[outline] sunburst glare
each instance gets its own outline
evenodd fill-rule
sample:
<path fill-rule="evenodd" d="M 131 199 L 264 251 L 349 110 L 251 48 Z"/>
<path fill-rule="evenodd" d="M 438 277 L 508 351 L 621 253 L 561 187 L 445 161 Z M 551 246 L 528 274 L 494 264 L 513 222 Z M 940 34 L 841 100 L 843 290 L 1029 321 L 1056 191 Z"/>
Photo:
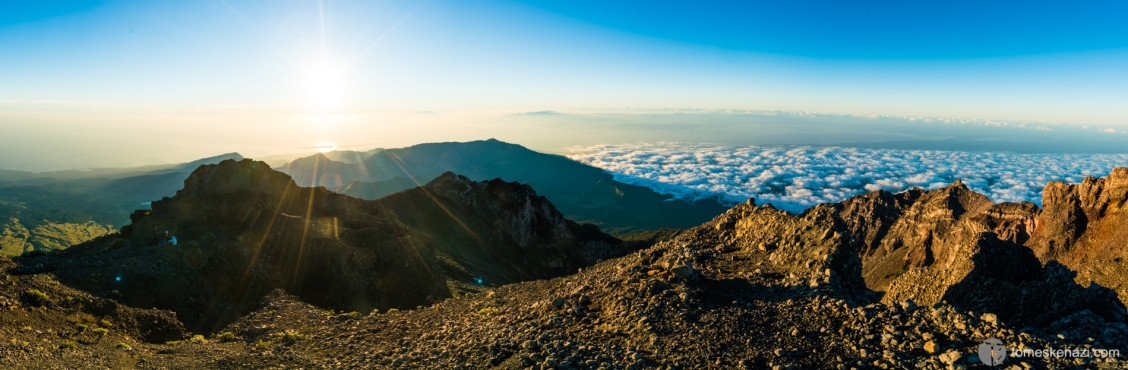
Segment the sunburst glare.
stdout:
<path fill-rule="evenodd" d="M 322 58 L 305 69 L 305 91 L 310 102 L 319 108 L 331 108 L 338 107 L 342 102 L 345 96 L 346 85 L 344 69 L 342 65 L 333 62 L 326 58 Z"/>

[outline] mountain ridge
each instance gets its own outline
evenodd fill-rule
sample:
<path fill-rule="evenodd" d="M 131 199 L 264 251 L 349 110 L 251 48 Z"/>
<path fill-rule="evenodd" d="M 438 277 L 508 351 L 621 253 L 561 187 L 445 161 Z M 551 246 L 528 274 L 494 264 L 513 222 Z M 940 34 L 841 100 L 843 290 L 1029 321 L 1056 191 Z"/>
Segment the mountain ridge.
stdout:
<path fill-rule="evenodd" d="M 496 180 L 480 184 L 449 172 L 423 187 L 407 190 L 370 202 L 330 192 L 323 187 L 301 188 L 290 177 L 254 160 L 229 160 L 196 168 L 173 197 L 153 202 L 151 210 L 136 211 L 119 235 L 110 235 L 59 252 L 57 257 L 49 257 L 37 268 L 19 268 L 20 273 L 51 272 L 65 282 L 114 297 L 135 306 L 171 309 L 193 330 L 213 330 L 245 313 L 266 292 L 281 287 L 314 304 L 346 310 L 409 308 L 449 297 L 457 289 L 448 280 L 494 285 L 564 274 L 603 258 L 628 252 L 627 245 L 595 228 L 570 222 L 528 186 Z M 89 280 L 86 276 L 111 265 L 109 261 L 130 261 L 112 268 L 115 280 Z M 169 246 L 171 237 L 177 237 L 177 246 Z"/>
<path fill-rule="evenodd" d="M 293 160 L 279 169 L 295 178 L 303 186 L 323 185 L 333 190 L 365 199 L 373 199 L 422 184 L 447 171 L 452 171 L 479 181 L 498 178 L 532 185 L 570 218 L 599 225 L 605 229 L 621 232 L 651 231 L 666 228 L 685 228 L 697 225 L 727 209 L 716 198 L 694 201 L 672 200 L 673 196 L 660 194 L 648 188 L 619 182 L 603 170 L 583 164 L 562 156 L 536 152 L 519 145 L 490 139 L 467 142 L 426 143 L 403 148 L 374 150 L 365 153 L 364 158 L 354 163 L 336 161 L 321 153 Z"/>

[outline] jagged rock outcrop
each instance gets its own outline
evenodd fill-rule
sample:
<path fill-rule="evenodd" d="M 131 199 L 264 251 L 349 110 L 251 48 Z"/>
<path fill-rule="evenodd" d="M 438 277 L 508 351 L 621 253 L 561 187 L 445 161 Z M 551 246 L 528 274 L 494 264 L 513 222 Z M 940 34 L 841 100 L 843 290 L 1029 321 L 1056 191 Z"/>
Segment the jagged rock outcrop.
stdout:
<path fill-rule="evenodd" d="M 548 201 L 529 186 L 497 179 L 478 182 L 448 171 L 420 188 L 394 194 L 374 201 L 416 232 L 440 237 L 444 242 L 434 244 L 439 255 L 452 257 L 467 275 L 462 278 L 479 278 L 490 284 L 501 284 L 562 275 L 605 258 L 622 255 L 630 251 L 622 242 L 601 232 L 593 225 L 581 225 L 567 219 Z"/>
<path fill-rule="evenodd" d="M 862 275 L 863 266 L 844 232 L 844 224 L 834 216 L 829 207 L 817 208 L 798 216 L 768 206 L 755 206 L 753 199 L 736 206 L 701 228 L 716 233 L 719 240 L 717 251 L 722 252 L 735 248 L 737 257 L 755 261 L 756 271 L 770 277 L 778 277 L 792 284 L 831 289 L 837 294 L 863 301 L 870 300 Z"/>
<path fill-rule="evenodd" d="M 855 197 L 834 205 L 845 224 L 863 262 L 863 275 L 868 287 L 886 293 L 884 301 L 893 302 L 907 297 L 928 304 L 944 299 L 959 301 L 961 295 L 985 299 L 969 290 L 972 285 L 1007 286 L 994 293 L 996 310 L 1004 320 L 1012 316 L 1026 322 L 1043 324 L 1052 317 L 1075 311 L 1081 307 L 1068 302 L 1083 301 L 1093 305 L 1095 314 L 1113 321 L 1123 320 L 1123 302 L 1128 302 L 1128 277 L 1122 273 L 1127 269 L 1128 214 L 1123 211 L 1128 197 L 1128 168 L 1117 168 L 1106 178 L 1087 178 L 1081 184 L 1049 183 L 1044 190 L 1043 210 L 1030 202 L 993 204 L 985 197 L 971 191 L 960 182 L 938 190 L 926 191 L 915 189 L 897 194 L 880 191 Z M 1044 301 L 1039 292 L 1047 289 L 1061 291 L 1049 306 L 1041 306 L 1046 312 L 1034 315 L 1003 301 L 1008 299 L 1014 302 Z M 1110 288 L 1117 293 L 1121 304 L 1106 304 Z M 1032 257 L 1047 266 L 1040 271 L 1031 272 Z M 987 309 L 988 304 L 964 301 L 963 306 Z M 995 271 L 990 281 L 979 281 L 986 276 L 974 271 Z M 1075 276 L 1072 282 L 1050 277 L 1065 275 Z M 995 256 L 990 258 L 979 257 L 985 251 Z M 995 267 L 981 267 L 986 263 L 994 263 Z"/>
<path fill-rule="evenodd" d="M 1038 208 L 1030 203 L 1015 203 L 993 204 L 987 197 L 969 190 L 962 182 L 958 181 L 944 188 L 928 191 L 916 188 L 897 194 L 880 191 L 854 197 L 832 206 L 843 220 L 865 264 L 864 277 L 871 288 L 880 289 L 910 268 L 934 266 L 940 270 L 950 269 L 957 259 L 960 247 L 974 245 L 984 232 L 992 232 L 1000 239 L 1020 243 L 1027 239 Z"/>
<path fill-rule="evenodd" d="M 1125 203 L 1128 199 L 1128 168 L 1118 168 L 1105 178 L 1088 177 L 1081 183 L 1076 185 L 1057 182 L 1048 183 L 1043 192 L 1043 211 L 1040 216 L 1040 227 L 1036 230 L 1035 237 L 1028 245 L 1044 260 L 1059 260 L 1068 265 L 1082 263 L 1089 259 L 1107 259 L 1121 256 L 1125 249 L 1122 242 L 1128 239 L 1128 215 L 1125 211 Z"/>
<path fill-rule="evenodd" d="M 1116 290 L 1122 302 L 1128 302 L 1128 264 L 1125 260 L 1128 255 L 1128 211 L 1125 206 L 1128 201 L 1128 168 L 1116 168 L 1105 178 L 1088 177 L 1078 185 L 1055 182 L 1047 184 L 1043 192 L 1043 210 L 1038 219 L 1038 227 L 1030 240 L 1026 243 L 1043 262 L 1056 261 L 1078 272 L 1077 281 L 1084 286 L 1092 282 Z"/>
<path fill-rule="evenodd" d="M 24 272 L 52 271 L 64 281 L 115 298 L 134 306 L 172 309 L 195 330 L 213 330 L 247 312 L 266 292 L 281 288 L 313 304 L 345 311 L 416 307 L 452 296 L 448 280 L 477 284 L 502 284 L 569 273 L 594 261 L 596 257 L 626 253 L 624 244 L 592 227 L 571 223 L 529 187 L 496 180 L 480 184 L 450 173 L 427 185 L 368 202 L 318 188 L 299 188 L 291 178 L 258 161 L 229 161 L 197 168 L 174 197 L 152 203 L 152 211 L 132 214 L 133 223 L 123 228 L 122 233 L 74 247 L 61 254 L 25 262 Z M 88 274 L 110 270 L 108 274 L 92 280 Z"/>
<path fill-rule="evenodd" d="M 1038 223 L 1037 216 L 1041 211 L 1036 204 L 1029 202 L 1006 202 L 992 205 L 983 213 L 973 216 L 971 220 L 996 234 L 998 238 L 1021 244 L 1025 243 L 1036 230 Z"/>
<path fill-rule="evenodd" d="M 749 258 L 758 259 L 756 271 L 783 277 L 792 284 L 818 286 L 824 276 L 839 276 L 841 282 L 853 282 L 880 295 L 880 301 L 889 304 L 910 300 L 918 304 L 929 305 L 946 302 L 962 309 L 993 314 L 999 321 L 1044 328 L 1065 317 L 1085 309 L 1108 322 L 1125 322 L 1125 307 L 1106 287 L 1082 285 L 1060 277 L 1069 275 L 1068 269 L 1058 265 L 1044 266 L 1031 250 L 1019 243 L 1027 240 L 1039 224 L 1037 207 L 1029 203 L 1010 203 L 996 204 L 957 181 L 948 187 L 929 191 L 914 189 L 896 194 L 880 191 L 858 196 L 839 203 L 818 205 L 798 216 L 775 210 L 769 206 L 739 205 L 705 226 L 721 235 L 721 246 L 733 246 L 749 251 Z M 848 261 L 856 269 L 828 269 L 825 261 Z M 843 297 L 867 298 L 856 289 Z M 849 290 L 836 289 L 841 294 Z"/>

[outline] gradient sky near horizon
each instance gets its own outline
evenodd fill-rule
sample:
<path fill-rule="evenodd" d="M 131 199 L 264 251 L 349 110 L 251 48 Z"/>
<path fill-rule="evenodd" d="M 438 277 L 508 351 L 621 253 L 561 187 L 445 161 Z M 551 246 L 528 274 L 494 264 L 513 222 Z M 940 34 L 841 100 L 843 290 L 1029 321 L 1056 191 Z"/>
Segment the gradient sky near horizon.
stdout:
<path fill-rule="evenodd" d="M 1127 130 L 1128 122 L 1128 3 L 1117 1 L 1050 2 L 1034 1 L 508 1 L 497 0 L 295 1 L 202 0 L 186 1 L 72 1 L 0 3 L 0 159 L 0 169 L 50 169 L 176 162 L 237 150 L 248 155 L 291 152 L 328 143 L 344 148 L 410 145 L 421 141 L 499 138 L 546 149 L 596 143 L 573 138 L 568 130 L 514 118 L 518 112 L 551 111 L 575 114 L 576 125 L 598 126 L 605 117 L 582 122 L 586 114 L 632 115 L 637 112 L 742 110 L 799 111 L 834 114 L 912 116 L 1073 124 Z M 646 120 L 638 119 L 631 125 L 646 131 Z M 626 131 L 608 137 L 632 137 Z"/>

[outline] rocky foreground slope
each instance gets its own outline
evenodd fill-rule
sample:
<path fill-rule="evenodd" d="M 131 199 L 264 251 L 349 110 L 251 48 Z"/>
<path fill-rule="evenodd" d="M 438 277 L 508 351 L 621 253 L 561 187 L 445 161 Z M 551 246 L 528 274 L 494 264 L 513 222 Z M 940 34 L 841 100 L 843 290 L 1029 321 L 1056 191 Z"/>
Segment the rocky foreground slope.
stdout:
<path fill-rule="evenodd" d="M 876 192 L 794 215 L 748 201 L 707 223 L 654 246 L 623 257 L 607 259 L 571 275 L 505 285 L 408 310 L 341 313 L 311 306 L 302 298 L 278 289 L 262 298 L 253 312 L 210 334 L 169 344 L 148 344 L 159 337 L 141 331 L 130 315 L 168 316 L 160 311 L 126 309 L 94 311 L 87 308 L 105 299 L 78 292 L 43 273 L 11 275 L 14 264 L 4 261 L 0 283 L 0 332 L 13 343 L 0 343 L 0 367 L 34 362 L 47 366 L 211 367 L 398 368 L 749 368 L 957 368 L 982 366 L 976 347 L 993 337 L 1012 350 L 1068 350 L 1083 357 L 1010 358 L 1002 365 L 1014 368 L 1124 368 L 1128 339 L 1124 305 L 1114 292 L 1098 283 L 1081 285 L 1068 259 L 1057 259 L 1030 247 L 1050 234 L 1054 202 L 1046 202 L 1046 213 L 1029 204 L 993 204 L 958 183 L 942 189 L 895 194 Z M 1112 245 L 1092 222 L 1119 222 L 1119 212 L 1099 205 L 1103 211 L 1085 215 L 1084 245 Z M 86 331 L 111 315 L 124 323 L 99 340 Z M 70 323 L 69 317 L 89 323 L 86 330 Z M 1057 251 L 1072 251 L 1079 237 Z M 1115 194 L 1095 199 L 1121 200 Z M 26 292 L 40 289 L 47 298 Z M 82 304 L 66 303 L 66 294 Z"/>

